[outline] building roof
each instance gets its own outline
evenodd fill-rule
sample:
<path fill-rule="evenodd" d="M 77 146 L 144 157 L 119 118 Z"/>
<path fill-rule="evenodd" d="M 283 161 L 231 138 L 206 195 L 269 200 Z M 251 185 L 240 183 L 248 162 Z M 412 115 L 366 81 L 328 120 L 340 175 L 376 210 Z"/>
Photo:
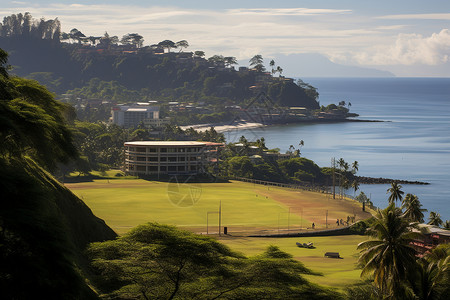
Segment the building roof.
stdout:
<path fill-rule="evenodd" d="M 203 142 L 189 141 L 134 141 L 132 142 L 125 142 L 126 147 L 127 146 L 204 146 L 207 144 Z"/>
<path fill-rule="evenodd" d="M 450 238 L 450 230 L 443 229 L 433 225 L 425 224 L 419 224 L 419 227 L 422 228 L 426 228 L 428 232 L 432 234 L 436 234 L 445 236 L 449 236 Z"/>

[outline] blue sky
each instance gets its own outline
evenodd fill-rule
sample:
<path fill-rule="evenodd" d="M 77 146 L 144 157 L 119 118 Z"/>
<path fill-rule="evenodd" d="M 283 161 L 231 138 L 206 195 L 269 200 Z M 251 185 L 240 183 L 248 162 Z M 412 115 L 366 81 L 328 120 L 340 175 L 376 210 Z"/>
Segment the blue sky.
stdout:
<path fill-rule="evenodd" d="M 307 54 L 320 54 L 336 64 L 378 69 L 391 72 L 398 76 L 431 76 L 450 77 L 450 0 L 408 1 L 358 1 L 354 0 L 328 1 L 301 1 L 285 0 L 280 2 L 260 0 L 199 1 L 141 1 L 137 0 L 119 1 L 59 1 L 45 0 L 23 1 L 3 1 L 0 11 L 1 16 L 28 11 L 36 18 L 44 17 L 48 19 L 58 17 L 65 32 L 75 27 L 87 35 L 100 36 L 107 30 L 109 34 L 121 36 L 126 33 L 137 32 L 144 36 L 145 44 L 153 44 L 165 39 L 176 41 L 186 39 L 190 44 L 189 50 L 204 50 L 207 56 L 218 54 L 236 57 L 243 62 L 256 54 L 261 54 L 268 60 L 289 55 L 292 59 Z M 293 66 L 282 66 L 291 77 L 297 75 Z M 326 77 L 326 68 L 319 71 Z"/>

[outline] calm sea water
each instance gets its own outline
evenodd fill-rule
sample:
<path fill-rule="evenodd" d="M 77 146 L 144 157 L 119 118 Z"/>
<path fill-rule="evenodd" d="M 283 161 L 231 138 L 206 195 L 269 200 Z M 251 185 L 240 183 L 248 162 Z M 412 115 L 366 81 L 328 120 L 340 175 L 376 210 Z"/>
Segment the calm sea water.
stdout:
<path fill-rule="evenodd" d="M 269 148 L 280 148 L 283 153 L 292 145 L 297 146 L 302 139 L 305 145 L 301 148 L 302 156 L 313 160 L 321 166 L 331 166 L 331 157 L 342 158 L 349 162 L 358 161 L 360 166 L 358 175 L 429 182 L 431 185 L 403 185 L 403 192 L 416 194 L 426 210 L 440 213 L 444 221 L 450 218 L 450 78 L 372 78 L 368 79 L 302 78 L 307 82 L 318 88 L 320 104 L 325 105 L 342 101 L 351 102 L 350 111 L 360 114 L 359 119 L 385 121 L 383 122 L 352 122 L 329 124 L 298 124 L 266 127 L 258 129 L 235 131 L 226 134 L 227 140 L 232 141 L 244 134 L 248 140 L 264 137 Z M 375 205 L 382 208 L 386 207 L 388 196 L 386 192 L 388 185 L 361 185 L 360 189 L 370 196 Z"/>

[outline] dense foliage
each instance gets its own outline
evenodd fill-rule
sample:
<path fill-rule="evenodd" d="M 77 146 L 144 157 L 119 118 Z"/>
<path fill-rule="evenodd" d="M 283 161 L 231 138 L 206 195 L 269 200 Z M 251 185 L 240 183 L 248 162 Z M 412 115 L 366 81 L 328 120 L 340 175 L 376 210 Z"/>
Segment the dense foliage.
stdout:
<path fill-rule="evenodd" d="M 405 213 L 392 202 L 385 210 L 378 211 L 376 215 L 369 223 L 371 227 L 366 230 L 373 239 L 360 243 L 357 248 L 361 250 L 359 261 L 362 267 L 361 277 L 370 281 L 366 284 L 348 289 L 348 299 L 446 299 L 450 290 L 450 247 L 446 244 L 439 246 L 419 259 L 413 242 L 423 239 L 416 222 L 412 222 L 417 216 L 409 214 L 409 207 L 405 207 Z"/>
<path fill-rule="evenodd" d="M 54 100 L 53 96 L 43 87 L 32 81 L 9 76 L 7 70 L 7 54 L 0 48 L 0 201 L 1 205 L 0 216 L 0 286 L 2 298 L 9 299 L 47 298 L 54 299 L 84 299 L 95 298 L 95 295 L 85 283 L 81 270 L 84 259 L 82 252 L 85 246 L 90 242 L 114 238 L 116 234 L 100 220 L 93 215 L 89 208 L 69 191 L 60 185 L 45 169 L 52 170 L 60 163 L 65 163 L 78 154 L 72 142 L 72 134 L 63 117 L 65 106 Z"/>
<path fill-rule="evenodd" d="M 97 281 L 108 297 L 143 299 L 303 299 L 339 299 L 340 295 L 310 283 L 301 275 L 305 274 L 318 275 L 288 254 L 271 245 L 263 254 L 249 258 L 237 253 L 210 237 L 195 234 L 170 226 L 150 223 L 133 228 L 129 233 L 113 241 L 92 244 L 89 251 L 94 267 L 99 271 Z"/>
<path fill-rule="evenodd" d="M 188 101 L 192 102 L 240 104 L 255 96 L 253 87 L 257 86 L 257 91 L 265 91 L 279 106 L 300 106 L 315 109 L 319 108 L 316 89 L 306 84 L 298 85 L 291 81 L 277 80 L 260 68 L 239 73 L 231 66 L 237 62 L 235 58 L 216 55 L 207 60 L 202 57 L 201 51 L 189 52 L 170 52 L 171 48 L 183 49 L 190 45 L 184 40 L 175 43 L 167 40 L 151 46 L 142 46 L 142 36 L 135 33 L 125 35 L 120 44 L 118 39 L 110 36 L 106 33 L 103 37 L 87 37 L 75 28 L 69 33 L 60 33 L 60 25 L 58 20 L 33 20 L 29 14 L 6 17 L 0 30 L 0 47 L 12 52 L 11 60 L 16 74 L 29 77 L 40 81 L 55 92 L 62 93 L 67 91 L 76 97 L 89 98 L 97 98 L 116 101 L 129 101 L 157 99 L 163 101 Z M 255 66 L 262 65 L 261 56 Z M 66 41 L 61 44 L 60 39 Z"/>

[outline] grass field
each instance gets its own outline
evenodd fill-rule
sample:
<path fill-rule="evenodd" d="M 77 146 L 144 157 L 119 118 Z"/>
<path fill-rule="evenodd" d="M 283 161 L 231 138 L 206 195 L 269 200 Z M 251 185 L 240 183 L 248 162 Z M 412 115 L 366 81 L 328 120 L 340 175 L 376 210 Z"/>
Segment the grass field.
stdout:
<path fill-rule="evenodd" d="M 328 228 L 336 228 L 336 219 L 355 214 L 357 220 L 369 217 L 369 213 L 362 212 L 360 204 L 350 200 L 333 200 L 329 195 L 311 192 L 264 186 L 241 182 L 221 183 L 181 184 L 137 179 L 102 179 L 89 182 L 67 183 L 66 186 L 82 199 L 91 208 L 95 215 L 101 218 L 120 235 L 136 226 L 148 222 L 155 222 L 171 224 L 200 233 L 206 233 L 207 217 L 209 211 L 209 233 L 218 234 L 218 211 L 220 201 L 222 206 L 222 225 L 227 227 L 231 236 L 223 236 L 218 238 L 232 248 L 247 255 L 253 255 L 263 252 L 268 245 L 276 245 L 296 258 L 315 271 L 322 272 L 325 276 L 306 276 L 313 282 L 328 286 L 339 288 L 358 281 L 360 272 L 356 267 L 357 254 L 356 245 L 367 237 L 359 236 L 315 237 L 307 238 L 245 238 L 244 233 L 287 232 L 288 226 L 292 233 L 304 230 L 314 222 L 317 229 L 325 228 L 326 212 L 328 211 Z M 296 242 L 313 242 L 317 249 L 303 249 L 296 246 Z M 330 259 L 323 256 L 326 251 L 339 252 L 344 259 Z"/>
<path fill-rule="evenodd" d="M 348 236 L 320 237 L 296 238 L 278 238 L 220 237 L 219 240 L 234 250 L 241 252 L 248 256 L 260 254 L 270 245 L 276 245 L 282 250 L 293 255 L 297 259 L 313 270 L 321 273 L 325 276 L 305 276 L 312 282 L 331 287 L 340 288 L 356 283 L 360 280 L 360 276 L 361 270 L 357 269 L 356 265 L 359 253 L 356 249 L 358 243 L 367 240 L 367 236 L 352 235 Z M 300 248 L 296 246 L 296 242 L 313 242 L 316 248 L 310 249 Z M 342 259 L 336 259 L 323 257 L 325 252 L 339 252 Z"/>
<path fill-rule="evenodd" d="M 267 230 L 285 232 L 288 228 L 296 231 L 310 227 L 314 221 L 316 229 L 325 228 L 326 215 L 328 210 L 328 223 L 331 228 L 336 227 L 335 223 L 337 218 L 345 220 L 347 216 L 355 213 L 358 219 L 368 218 L 369 214 L 361 211 L 360 204 L 350 200 L 333 200 L 329 195 L 317 193 L 264 186 L 241 182 L 223 183 L 180 184 L 136 179 L 115 179 L 113 180 L 95 180 L 91 182 L 71 183 L 65 184 L 90 207 L 97 216 L 105 220 L 107 224 L 120 234 L 137 225 L 153 221 L 180 226 L 199 232 L 206 232 L 206 225 L 208 220 L 210 232 L 217 232 L 218 218 L 219 203 L 221 202 L 222 214 L 222 225 L 228 227 L 229 232 L 245 232 Z"/>

